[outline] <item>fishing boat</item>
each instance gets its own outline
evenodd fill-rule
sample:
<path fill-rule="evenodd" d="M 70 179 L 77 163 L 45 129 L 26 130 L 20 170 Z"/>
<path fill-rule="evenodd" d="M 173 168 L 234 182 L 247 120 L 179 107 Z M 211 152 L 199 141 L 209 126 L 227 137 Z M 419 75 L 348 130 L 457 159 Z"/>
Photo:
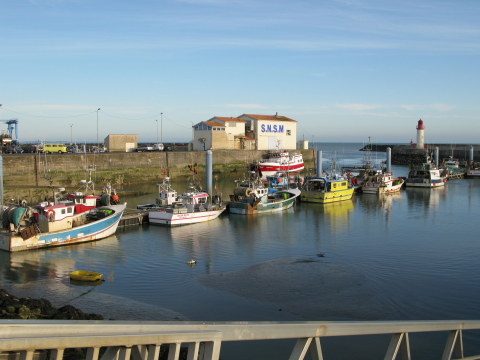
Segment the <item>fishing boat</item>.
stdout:
<path fill-rule="evenodd" d="M 407 187 L 433 188 L 440 187 L 444 186 L 446 181 L 441 175 L 441 171 L 435 165 L 430 162 L 426 162 L 420 166 L 412 168 L 409 172 L 405 183 Z"/>
<path fill-rule="evenodd" d="M 261 181 L 258 179 L 251 180 L 237 181 L 237 185 L 234 190 L 234 194 L 230 196 L 230 200 L 227 204 L 228 211 L 233 214 L 238 214 L 247 215 L 254 214 L 278 212 L 286 210 L 293 206 L 296 199 L 300 194 L 300 189 L 290 188 L 281 190 L 271 189 L 264 186 Z"/>
<path fill-rule="evenodd" d="M 74 281 L 84 281 L 93 282 L 101 280 L 103 274 L 95 272 L 89 271 L 76 270 L 76 271 L 71 272 L 69 275 L 70 279 Z"/>
<path fill-rule="evenodd" d="M 221 201 L 221 197 L 216 195 L 210 198 L 209 194 L 203 191 L 198 190 L 197 186 L 191 186 L 187 192 L 180 195 L 172 188 L 168 177 L 166 177 L 162 183 L 158 185 L 158 197 L 155 204 L 140 205 L 136 207 L 139 209 L 148 210 L 149 223 L 172 226 L 198 223 L 216 219 L 226 208 L 225 204 Z"/>
<path fill-rule="evenodd" d="M 322 177 L 315 176 L 311 177 L 306 177 L 302 186 L 300 200 L 304 202 L 323 203 L 328 203 L 349 200 L 353 197 L 354 187 L 349 182 L 348 180 L 338 176 L 332 177 Z"/>
<path fill-rule="evenodd" d="M 279 190 L 293 188 L 297 188 L 301 185 L 302 179 L 298 173 L 292 173 L 278 172 L 273 175 L 268 175 L 265 180 L 262 180 L 268 188 L 271 188 Z"/>
<path fill-rule="evenodd" d="M 114 234 L 117 228 L 122 215 L 126 207 L 126 203 L 95 208 L 78 214 L 75 213 L 75 204 L 71 202 L 54 203 L 50 202 L 43 202 L 33 207 L 28 206 L 24 203 L 19 205 L 12 205 L 4 208 L 2 226 L 0 233 L 0 249 L 11 252 L 75 244 L 102 239 Z"/>
<path fill-rule="evenodd" d="M 479 178 L 480 176 L 480 163 L 476 162 L 470 162 L 467 166 L 466 177 L 469 178 Z"/>
<path fill-rule="evenodd" d="M 388 172 L 381 169 L 370 169 L 365 172 L 362 176 L 363 176 L 361 189 L 362 193 L 373 194 L 381 194 L 397 192 L 403 187 L 404 181 L 402 178 L 394 178 L 391 173 Z"/>
<path fill-rule="evenodd" d="M 289 154 L 289 152 L 283 151 L 281 152 L 270 152 L 264 155 L 264 158 L 258 162 L 258 169 L 260 173 L 263 178 L 273 175 L 278 172 L 299 172 L 304 169 L 304 164 L 303 157 L 301 153 Z"/>

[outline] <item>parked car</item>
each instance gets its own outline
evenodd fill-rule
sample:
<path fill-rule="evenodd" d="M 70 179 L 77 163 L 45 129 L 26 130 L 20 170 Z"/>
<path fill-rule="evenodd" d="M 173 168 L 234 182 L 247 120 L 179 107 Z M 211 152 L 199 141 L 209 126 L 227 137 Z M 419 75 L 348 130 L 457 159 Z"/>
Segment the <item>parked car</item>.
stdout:
<path fill-rule="evenodd" d="M 56 143 L 58 144 L 44 144 L 43 147 L 43 152 L 48 154 L 49 153 L 65 153 L 67 152 L 67 148 L 64 144 L 60 144 Z"/>
<path fill-rule="evenodd" d="M 21 145 L 22 148 L 24 153 L 36 153 L 37 151 L 37 146 L 33 144 L 25 144 Z"/>
<path fill-rule="evenodd" d="M 70 153 L 78 153 L 79 151 L 78 146 L 76 145 L 71 145 L 67 146 L 67 152 Z"/>
<path fill-rule="evenodd" d="M 16 154 L 23 153 L 23 150 L 21 146 L 17 144 L 12 144 L 8 146 L 7 147 L 5 152 L 9 154 Z"/>

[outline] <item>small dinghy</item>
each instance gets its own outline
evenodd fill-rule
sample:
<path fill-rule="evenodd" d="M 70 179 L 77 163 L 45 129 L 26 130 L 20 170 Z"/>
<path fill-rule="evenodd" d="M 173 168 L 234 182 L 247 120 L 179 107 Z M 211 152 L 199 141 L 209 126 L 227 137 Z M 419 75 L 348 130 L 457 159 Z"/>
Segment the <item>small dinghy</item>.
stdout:
<path fill-rule="evenodd" d="M 90 271 L 86 271 L 78 270 L 70 273 L 70 280 L 79 281 L 83 281 L 94 282 L 99 280 L 102 278 L 103 274 L 95 272 Z"/>

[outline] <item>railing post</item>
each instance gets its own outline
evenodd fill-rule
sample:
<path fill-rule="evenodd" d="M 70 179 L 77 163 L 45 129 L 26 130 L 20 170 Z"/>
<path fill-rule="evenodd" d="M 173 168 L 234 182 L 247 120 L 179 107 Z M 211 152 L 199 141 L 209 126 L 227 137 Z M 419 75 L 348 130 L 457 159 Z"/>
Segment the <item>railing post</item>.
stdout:
<path fill-rule="evenodd" d="M 50 349 L 49 359 L 52 360 L 61 360 L 63 359 L 64 349 L 52 349 L 51 351 Z"/>
<path fill-rule="evenodd" d="M 297 339 L 297 341 L 293 350 L 289 358 L 289 360 L 303 360 L 309 348 L 312 341 L 312 338 L 299 338 L 301 339 Z"/>
<path fill-rule="evenodd" d="M 323 355 L 321 347 L 320 339 L 319 337 L 315 337 L 310 347 L 310 356 L 312 360 L 323 360 Z"/>
<path fill-rule="evenodd" d="M 396 333 L 398 334 L 393 334 L 386 354 L 383 360 L 395 360 L 400 353 L 402 360 L 409 360 L 411 359 L 408 333 Z"/>
<path fill-rule="evenodd" d="M 159 358 L 160 350 L 160 344 L 155 344 L 157 345 L 152 345 L 148 346 L 148 355 L 147 360 L 156 360 Z"/>
<path fill-rule="evenodd" d="M 86 360 L 98 360 L 99 354 L 99 350 L 101 350 L 97 347 L 92 347 L 94 348 L 88 348 L 87 353 Z"/>
<path fill-rule="evenodd" d="M 195 343 L 190 343 L 188 346 L 187 360 L 198 360 L 200 345 L 200 343 L 198 342 L 193 342 Z"/>
<path fill-rule="evenodd" d="M 462 331 L 459 329 L 450 332 L 447 341 L 442 357 L 442 360 L 450 360 L 452 357 L 452 355 L 459 359 L 463 358 L 463 348 Z"/>
<path fill-rule="evenodd" d="M 220 353 L 221 341 L 215 340 L 210 342 L 206 342 L 204 345 L 204 352 L 202 360 L 219 360 L 220 356 Z"/>
<path fill-rule="evenodd" d="M 179 359 L 180 347 L 180 343 L 173 343 L 169 345 L 168 358 L 168 360 L 177 360 Z"/>

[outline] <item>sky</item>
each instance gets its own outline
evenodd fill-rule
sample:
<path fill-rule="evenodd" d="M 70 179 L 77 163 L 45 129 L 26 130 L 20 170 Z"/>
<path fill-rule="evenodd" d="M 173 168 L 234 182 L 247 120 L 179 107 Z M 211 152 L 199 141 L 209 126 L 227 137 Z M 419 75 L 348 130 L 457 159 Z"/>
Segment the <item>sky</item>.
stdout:
<path fill-rule="evenodd" d="M 374 143 L 407 143 L 416 139 L 416 125 L 420 117 L 425 123 L 425 143 L 480 143 L 480 0 L 391 0 L 136 0 L 0 0 L 0 120 L 18 119 L 19 142 L 52 141 L 96 142 L 97 136 L 102 140 L 109 134 L 138 134 L 139 142 L 184 142 L 192 139 L 192 125 L 216 116 L 239 116 L 243 114 L 280 114 L 297 120 L 297 138 L 318 142 L 366 142 L 370 136 Z M 7 129 L 6 124 L 0 124 L 2 131 Z"/>

